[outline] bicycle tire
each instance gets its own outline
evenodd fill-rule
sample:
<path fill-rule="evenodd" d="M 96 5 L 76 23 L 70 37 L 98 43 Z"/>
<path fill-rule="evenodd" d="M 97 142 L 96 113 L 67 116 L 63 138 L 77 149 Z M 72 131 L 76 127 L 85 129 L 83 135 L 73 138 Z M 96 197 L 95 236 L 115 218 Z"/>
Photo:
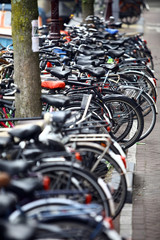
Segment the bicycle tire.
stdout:
<path fill-rule="evenodd" d="M 95 222 L 92 220 L 82 219 L 74 217 L 67 219 L 59 219 L 55 221 L 51 220 L 50 220 L 49 224 L 47 221 L 47 225 L 50 224 L 51 224 L 52 228 L 54 227 L 59 228 L 60 232 L 57 234 L 55 231 L 54 233 L 54 238 L 52 230 L 51 232 L 46 230 L 45 233 L 43 229 L 37 232 L 37 235 L 35 239 L 40 240 L 46 239 L 55 240 L 60 240 L 64 239 L 69 240 L 74 240 L 81 239 L 86 240 L 90 239 L 97 240 L 105 240 L 110 239 L 107 233 L 110 230 L 106 231 L 102 230 L 104 229 L 100 229 L 99 233 L 96 233 L 97 228 L 98 230 L 98 225 L 96 221 Z M 41 238 L 44 234 L 45 238 Z"/>
<path fill-rule="evenodd" d="M 134 86 L 142 89 L 150 95 L 154 100 L 156 103 L 157 97 L 157 92 L 156 87 L 154 83 L 152 78 L 148 77 L 145 73 L 138 71 L 128 70 L 130 71 L 123 71 L 123 75 L 129 76 L 130 79 L 132 79 L 132 86 L 134 83 Z M 120 75 L 122 74 L 120 73 L 119 73 Z"/>
<path fill-rule="evenodd" d="M 26 220 L 30 221 L 35 220 L 39 223 L 36 225 L 35 238 L 33 239 L 38 240 L 50 239 L 57 240 L 68 239 L 73 240 L 82 239 L 86 240 L 90 239 L 95 240 L 103 240 L 110 239 L 108 232 L 111 231 L 115 231 L 110 229 L 108 225 L 103 224 L 103 220 L 97 221 L 96 217 L 92 216 L 92 217 L 72 215 L 68 216 L 60 215 L 55 216 L 52 212 L 52 205 L 43 204 L 36 207 L 37 208 L 22 207 L 22 210 L 25 216 Z M 21 211 L 11 214 L 9 220 L 14 223 L 22 220 L 20 219 Z M 40 214 L 46 211 L 49 214 L 47 218 L 45 213 L 45 217 L 40 219 Z"/>
<path fill-rule="evenodd" d="M 90 143 L 90 144 L 86 142 L 85 143 L 81 142 L 77 142 L 76 145 L 76 149 L 79 151 L 82 158 L 82 164 L 94 174 L 98 177 L 101 177 L 104 181 L 107 184 L 114 190 L 112 193 L 113 201 L 114 199 L 115 210 L 115 214 L 113 218 L 117 217 L 121 211 L 126 201 L 127 195 L 127 183 L 125 175 L 122 169 L 114 159 L 106 153 L 103 157 L 103 162 L 100 162 L 96 169 L 92 171 L 93 164 L 94 164 L 103 151 L 101 151 L 99 147 L 99 150 L 94 143 Z"/>
<path fill-rule="evenodd" d="M 111 126 L 112 124 L 112 116 L 111 112 L 107 107 L 107 106 L 104 107 L 99 101 L 93 98 L 92 99 L 87 113 L 91 113 L 90 119 L 96 122 L 98 121 L 102 121 L 103 122 L 101 130 L 101 132 L 108 133 L 108 126 Z M 77 94 L 74 94 L 70 95 L 70 103 L 64 106 L 63 110 L 69 110 L 72 112 L 77 111 L 82 113 L 83 116 L 84 109 L 81 108 L 81 104 L 83 97 L 83 95 Z M 104 126 L 104 122 L 106 123 L 106 127 Z M 99 129 L 100 131 L 100 128 Z"/>
<path fill-rule="evenodd" d="M 103 106 L 95 102 L 92 104 L 95 104 L 97 108 L 97 112 L 98 116 L 105 120 L 103 117 L 102 110 L 102 108 L 107 117 L 110 115 L 110 121 L 112 125 L 110 133 L 113 138 L 122 145 L 123 145 L 123 148 L 127 149 L 127 148 L 132 146 L 136 141 L 138 141 L 141 135 L 143 130 L 144 122 L 143 115 L 142 115 L 140 107 L 134 101 L 134 100 L 127 98 L 129 97 L 118 95 L 119 94 L 116 94 L 112 95 L 108 95 L 103 97 Z M 113 106 L 112 107 L 111 104 L 111 100 L 113 105 L 114 100 L 116 104 L 117 102 L 117 106 L 121 106 L 124 108 L 127 114 L 127 109 L 131 113 L 126 115 L 127 122 L 123 113 L 122 111 L 121 113 L 121 118 L 120 118 L 118 113 L 117 117 L 118 116 L 117 120 L 115 117 L 117 115 L 113 116 L 114 112 L 113 111 Z M 77 111 L 77 103 L 79 107 L 80 110 L 80 105 L 82 97 L 81 95 L 80 99 L 78 95 L 74 96 L 74 99 L 78 99 L 78 102 L 74 101 L 69 104 L 66 108 L 67 110 L 70 105 L 70 110 L 72 107 L 72 111 L 75 107 Z M 133 136 L 133 132 L 129 137 L 129 134 L 132 128 L 132 133 L 133 131 L 133 122 L 137 122 L 137 127 Z M 110 101 L 110 106 L 109 103 L 107 105 L 107 101 Z M 123 124 L 119 121 L 123 121 Z M 126 139 L 127 136 L 130 139 Z M 103 89 L 102 92 L 103 94 Z M 133 117 L 134 114 L 134 119 Z M 121 101 L 121 105 L 120 104 Z"/>
<path fill-rule="evenodd" d="M 91 194 L 93 203 L 97 203 L 102 205 L 106 216 L 111 216 L 111 211 L 110 206 L 108 201 L 108 197 L 102 188 L 99 183 L 99 179 L 97 178 L 91 173 L 87 170 L 77 165 L 70 162 L 63 161 L 61 162 L 55 162 L 48 164 L 42 164 L 38 167 L 34 168 L 34 172 L 49 176 L 51 182 L 50 185 L 50 189 L 55 190 L 59 189 L 62 190 L 69 189 L 73 190 L 75 189 L 79 190 L 83 192 L 83 190 L 88 190 L 89 194 Z M 81 196 L 78 195 L 77 201 L 84 202 L 85 200 L 82 192 Z"/>
<path fill-rule="evenodd" d="M 143 131 L 144 124 L 144 120 L 140 106 L 132 99 L 129 98 L 125 96 L 114 94 L 116 95 L 108 96 L 103 98 L 106 104 L 112 113 L 114 124 L 112 128 L 110 133 L 113 138 L 122 145 L 126 149 L 130 147 L 138 141 Z"/>
<path fill-rule="evenodd" d="M 67 238 L 65 239 L 76 240 L 81 239 L 86 240 L 90 239 L 91 240 L 109 240 L 113 239 L 112 235 L 113 236 L 118 239 L 122 239 L 121 238 L 117 232 L 113 229 L 110 229 L 109 226 L 107 226 L 102 222 L 97 223 L 97 221 L 85 219 L 75 218 L 77 217 L 73 217 L 70 219 L 64 220 L 59 219 L 55 224 L 57 227 L 57 225 L 64 229 L 61 231 L 64 232 L 65 232 L 66 228 L 68 228 L 73 232 L 72 234 L 72 238 Z M 68 235 L 70 234 L 66 234 L 64 235 Z M 51 223 L 54 224 L 54 223 L 55 222 Z"/>
<path fill-rule="evenodd" d="M 139 140 L 141 140 L 147 137 L 152 131 L 153 130 L 156 123 L 157 110 L 156 105 L 154 101 L 150 95 L 138 88 L 130 86 L 126 87 L 121 86 L 120 91 L 125 95 L 131 98 L 134 98 L 139 106 L 141 107 L 143 116 L 144 118 L 144 126 L 142 134 Z"/>

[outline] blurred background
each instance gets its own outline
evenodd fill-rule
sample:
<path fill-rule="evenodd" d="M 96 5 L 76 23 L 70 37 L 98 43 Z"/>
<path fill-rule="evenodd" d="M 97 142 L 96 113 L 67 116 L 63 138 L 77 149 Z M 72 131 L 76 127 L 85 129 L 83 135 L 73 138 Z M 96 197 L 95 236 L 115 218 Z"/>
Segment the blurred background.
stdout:
<path fill-rule="evenodd" d="M 156 3 L 160 2 L 159 0 L 99 0 L 89 0 L 85 1 L 79 0 L 37 0 L 38 5 L 39 17 L 38 22 L 40 27 L 47 25 L 51 25 L 53 21 L 51 21 L 57 17 L 52 16 L 51 20 L 51 6 L 53 3 L 58 5 L 58 10 L 59 24 L 60 30 L 65 30 L 65 24 L 77 25 L 84 21 L 88 15 L 95 15 L 103 18 L 107 21 L 110 16 L 114 16 L 114 21 L 120 21 L 124 24 L 129 25 L 127 26 L 134 24 L 138 22 L 141 16 L 144 11 L 149 10 L 149 5 L 156 6 L 158 5 Z M 11 0 L 0 0 L 0 36 L 1 42 L 5 47 L 12 42 L 11 37 Z"/>

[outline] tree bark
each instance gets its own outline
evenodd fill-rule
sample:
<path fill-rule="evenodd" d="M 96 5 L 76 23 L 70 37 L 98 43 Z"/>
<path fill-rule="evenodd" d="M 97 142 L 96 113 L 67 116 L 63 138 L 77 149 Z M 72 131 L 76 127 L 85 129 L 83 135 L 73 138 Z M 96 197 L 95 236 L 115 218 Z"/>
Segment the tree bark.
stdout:
<path fill-rule="evenodd" d="M 94 15 L 94 0 L 82 0 L 82 14 L 83 22 L 85 22 L 85 18 L 89 15 Z"/>
<path fill-rule="evenodd" d="M 40 98 L 41 94 L 40 76 L 39 59 L 39 52 L 32 52 L 32 31 L 31 20 L 38 20 L 38 10 L 37 1 L 33 0 L 34 1 L 28 0 L 11 0 L 12 10 L 12 32 L 14 55 L 14 81 L 17 85 L 20 90 L 20 94 L 16 94 L 15 104 L 16 106 L 16 117 L 31 117 L 40 116 L 42 110 Z"/>

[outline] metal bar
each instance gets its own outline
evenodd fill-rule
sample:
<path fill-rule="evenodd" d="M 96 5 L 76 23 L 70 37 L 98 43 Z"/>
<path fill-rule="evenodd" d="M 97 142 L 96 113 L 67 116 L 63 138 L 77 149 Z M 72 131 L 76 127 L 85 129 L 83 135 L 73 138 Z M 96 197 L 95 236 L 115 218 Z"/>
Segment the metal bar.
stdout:
<path fill-rule="evenodd" d="M 27 117 L 29 118 L 6 118 L 0 119 L 0 122 L 4 122 L 8 121 L 6 122 L 11 121 L 20 121 L 33 120 L 39 120 L 44 118 L 40 117 L 29 117 L 31 118 Z"/>

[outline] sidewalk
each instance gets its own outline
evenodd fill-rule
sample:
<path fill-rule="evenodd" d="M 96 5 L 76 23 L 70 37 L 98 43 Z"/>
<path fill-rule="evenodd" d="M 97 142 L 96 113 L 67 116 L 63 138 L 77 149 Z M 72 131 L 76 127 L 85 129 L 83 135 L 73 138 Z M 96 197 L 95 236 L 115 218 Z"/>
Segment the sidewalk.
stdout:
<path fill-rule="evenodd" d="M 130 237 L 134 240 L 160 240 L 160 165 L 158 161 L 160 160 L 160 126 L 159 115 L 157 115 L 157 120 L 156 125 L 153 131 L 147 138 L 142 141 L 140 145 L 136 145 L 133 151 L 132 159 L 136 164 L 134 176 L 133 195 L 132 204 L 126 204 L 121 214 L 120 219 L 119 231 L 122 236 Z M 140 20 L 137 24 L 129 26 L 125 26 L 125 31 L 130 32 L 144 32 L 144 39 L 148 41 L 148 45 L 151 50 L 155 67 L 155 76 L 159 81 L 157 83 L 158 97 L 159 95 L 160 81 L 160 36 L 160 1 L 148 1 L 150 7 L 150 11 L 143 14 Z M 158 113 L 160 109 L 160 104 L 158 100 L 157 105 Z"/>
<path fill-rule="evenodd" d="M 122 212 L 115 222 L 115 226 L 122 236 L 125 236 L 134 240 L 160 240 L 160 162 L 160 126 L 159 115 L 157 115 L 157 120 L 156 125 L 153 131 L 147 138 L 142 141 L 142 144 L 136 145 L 131 149 L 128 156 L 128 160 L 135 163 L 134 178 L 133 192 L 132 203 L 127 203 L 122 211 Z M 155 69 L 155 77 L 159 80 L 157 83 L 158 96 L 159 96 L 160 80 L 160 0 L 149 0 L 145 1 L 150 5 L 150 10 L 143 13 L 141 18 L 137 24 L 129 26 L 123 26 L 122 31 L 131 32 L 144 32 L 144 39 L 147 40 L 149 48 L 150 48 L 152 53 Z M 72 21 L 73 25 L 78 25 L 80 19 L 75 19 L 79 21 Z M 158 100 L 157 104 L 158 112 L 160 112 L 160 104 Z"/>
<path fill-rule="evenodd" d="M 157 115 L 157 122 L 155 127 L 152 133 L 143 141 L 143 145 L 137 145 L 136 163 L 136 167 L 134 187 L 133 202 L 133 215 L 132 219 L 133 227 L 133 234 L 132 236 L 133 240 L 160 240 L 160 163 L 159 165 L 160 157 L 160 126 L 159 115 Z M 151 49 L 155 66 L 155 77 L 159 80 L 157 83 L 158 96 L 159 96 L 160 80 L 160 28 L 160 2 L 153 2 L 149 5 L 152 6 L 149 12 L 144 13 L 144 38 L 147 40 L 149 48 Z M 158 100 L 157 104 L 158 112 L 160 112 L 160 103 Z"/>

